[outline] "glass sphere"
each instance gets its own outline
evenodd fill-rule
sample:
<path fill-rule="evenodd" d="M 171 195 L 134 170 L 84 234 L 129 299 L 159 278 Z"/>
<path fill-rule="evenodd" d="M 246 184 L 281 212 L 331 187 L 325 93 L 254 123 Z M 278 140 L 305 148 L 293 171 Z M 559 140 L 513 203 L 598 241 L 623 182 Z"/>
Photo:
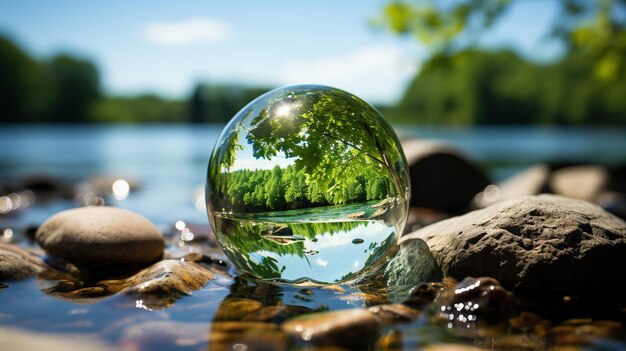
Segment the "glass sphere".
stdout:
<path fill-rule="evenodd" d="M 209 221 L 225 253 L 239 269 L 261 279 L 292 283 L 307 281 L 322 283 L 337 283 L 355 279 L 385 263 L 405 225 L 408 209 L 409 184 L 406 160 L 397 137 L 391 127 L 377 110 L 356 96 L 335 88 L 313 85 L 299 85 L 275 89 L 257 98 L 237 113 L 225 128 L 218 140 L 210 158 L 207 177 L 206 198 Z"/>

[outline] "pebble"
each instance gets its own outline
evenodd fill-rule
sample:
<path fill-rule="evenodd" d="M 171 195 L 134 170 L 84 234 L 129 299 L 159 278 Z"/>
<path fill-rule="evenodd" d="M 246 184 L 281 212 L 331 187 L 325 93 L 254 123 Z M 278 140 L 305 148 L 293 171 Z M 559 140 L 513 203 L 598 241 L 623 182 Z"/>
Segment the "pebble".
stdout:
<path fill-rule="evenodd" d="M 365 309 L 351 309 L 338 311 L 316 313 L 290 319 L 283 323 L 282 330 L 297 344 L 311 344 L 317 346 L 336 346 L 356 350 L 361 350 L 368 349 L 373 345 L 377 338 L 379 322 L 374 314 Z"/>
<path fill-rule="evenodd" d="M 38 257 L 16 246 L 8 244 L 0 244 L 0 281 L 18 280 L 27 278 L 36 275 L 44 270 L 44 264 Z"/>
<path fill-rule="evenodd" d="M 626 222 L 592 204 L 556 195 L 540 195 L 524 197 L 500 203 L 434 224 L 402 237 L 399 243 L 404 244 L 413 240 L 422 240 L 427 243 L 434 258 L 444 275 L 459 279 L 469 276 L 492 276 L 508 287 L 526 286 L 548 288 L 597 288 L 622 284 L 626 277 Z"/>
<path fill-rule="evenodd" d="M 49 254 L 56 255 L 74 260 L 92 264 L 127 263 L 147 263 L 157 261 L 163 254 L 164 242 L 160 231 L 148 220 L 142 216 L 128 210 L 110 207 L 86 207 L 63 211 L 51 217 L 42 224 L 36 233 L 36 240 Z"/>

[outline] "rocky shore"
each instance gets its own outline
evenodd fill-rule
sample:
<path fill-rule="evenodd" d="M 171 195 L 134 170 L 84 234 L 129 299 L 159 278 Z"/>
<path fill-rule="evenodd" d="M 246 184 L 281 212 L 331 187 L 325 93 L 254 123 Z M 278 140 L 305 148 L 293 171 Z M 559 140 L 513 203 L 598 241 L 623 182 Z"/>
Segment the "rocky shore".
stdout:
<path fill-rule="evenodd" d="M 413 184 L 411 215 L 395 256 L 390 258 L 385 268 L 361 280 L 341 285 L 275 285 L 239 274 L 223 253 L 208 225 L 179 223 L 159 227 L 136 212 L 105 206 L 82 207 L 56 213 L 38 226 L 3 236 L 0 245 L 0 299 L 26 304 L 28 300 L 10 292 L 22 288 L 33 301 L 49 298 L 49 305 L 66 314 L 38 321 L 0 310 L 0 350 L 38 348 L 48 340 L 53 350 L 80 344 L 84 350 L 203 350 L 272 350 L 295 349 L 318 350 L 461 350 L 626 349 L 626 301 L 622 293 L 626 278 L 626 232 L 623 171 L 595 166 L 564 166 L 538 165 L 497 184 L 492 184 L 478 166 L 456 150 L 440 145 L 414 141 L 405 143 Z M 27 190 L 68 197 L 70 187 L 44 184 L 40 179 L 38 188 L 13 185 L 12 194 L 28 196 Z M 57 307 L 54 300 L 78 307 Z M 66 327 L 43 327 L 52 321 Z M 93 197 L 106 196 L 103 189 Z M 58 332 L 71 333 L 61 339 Z"/>

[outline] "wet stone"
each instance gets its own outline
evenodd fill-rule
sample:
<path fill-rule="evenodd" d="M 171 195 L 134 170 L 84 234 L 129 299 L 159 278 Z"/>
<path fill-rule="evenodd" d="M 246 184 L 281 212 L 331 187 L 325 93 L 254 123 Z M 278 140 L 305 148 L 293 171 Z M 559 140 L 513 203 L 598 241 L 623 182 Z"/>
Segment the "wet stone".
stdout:
<path fill-rule="evenodd" d="M 392 325 L 395 323 L 404 323 L 412 321 L 418 318 L 420 314 L 419 311 L 413 309 L 404 305 L 400 304 L 385 304 L 381 305 L 373 306 L 368 308 L 368 311 L 374 314 L 379 320 L 381 324 L 386 325 Z"/>
<path fill-rule="evenodd" d="M 420 308 L 432 303 L 435 299 L 439 290 L 443 289 L 443 284 L 439 283 L 421 283 L 416 286 L 410 290 L 408 297 L 403 303 L 405 305 L 416 308 Z"/>
<path fill-rule="evenodd" d="M 317 346 L 337 346 L 355 350 L 359 350 L 368 349 L 375 342 L 378 332 L 379 323 L 375 315 L 364 309 L 353 309 L 347 310 L 329 312 L 317 313 L 291 319 L 282 324 L 282 328 L 296 344 L 311 344 Z"/>
<path fill-rule="evenodd" d="M 507 320 L 516 314 L 514 298 L 512 294 L 503 288 L 495 279 L 487 277 L 476 278 L 468 277 L 454 287 L 443 290 L 437 297 L 433 306 L 433 311 L 442 323 L 446 323 L 449 328 L 454 327 L 468 328 L 477 324 L 490 324 L 499 323 Z"/>
<path fill-rule="evenodd" d="M 0 281 L 4 281 L 24 279 L 36 275 L 44 270 L 44 264 L 39 258 L 25 250 L 13 245 L 7 244 L 0 244 Z"/>
<path fill-rule="evenodd" d="M 252 313 L 260 310 L 264 305 L 260 302 L 252 299 L 242 298 L 226 298 L 221 304 L 215 315 L 214 320 L 217 321 L 240 321 Z"/>
<path fill-rule="evenodd" d="M 40 226 L 36 234 L 36 240 L 48 253 L 69 259 L 92 264 L 125 263 L 147 263 L 157 261 L 163 254 L 164 242 L 160 231 L 147 219 L 133 212 L 123 209 L 108 207 L 88 207 L 63 211 L 51 217 Z"/>
<path fill-rule="evenodd" d="M 109 292 L 115 292 L 122 291 L 127 295 L 132 296 L 139 300 L 149 309 L 162 309 L 170 306 L 179 298 L 201 288 L 210 280 L 214 278 L 214 273 L 207 269 L 194 263 L 175 260 L 166 260 L 155 263 L 151 266 L 128 278 L 121 280 L 100 281 L 98 285 L 105 286 Z"/>

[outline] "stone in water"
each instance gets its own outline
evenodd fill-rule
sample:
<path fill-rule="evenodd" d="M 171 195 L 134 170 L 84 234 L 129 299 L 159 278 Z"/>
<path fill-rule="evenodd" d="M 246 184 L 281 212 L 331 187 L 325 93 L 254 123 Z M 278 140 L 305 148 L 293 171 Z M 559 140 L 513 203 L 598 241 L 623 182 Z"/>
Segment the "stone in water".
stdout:
<path fill-rule="evenodd" d="M 300 85 L 276 89 L 261 96 L 242 109 L 224 129 L 212 153 L 208 169 L 206 195 L 209 220 L 225 252 L 239 269 L 261 279 L 292 283 L 307 281 L 322 283 L 337 283 L 357 278 L 385 262 L 406 222 L 409 188 L 406 160 L 397 137 L 380 113 L 361 99 L 344 91 L 324 86 Z"/>

